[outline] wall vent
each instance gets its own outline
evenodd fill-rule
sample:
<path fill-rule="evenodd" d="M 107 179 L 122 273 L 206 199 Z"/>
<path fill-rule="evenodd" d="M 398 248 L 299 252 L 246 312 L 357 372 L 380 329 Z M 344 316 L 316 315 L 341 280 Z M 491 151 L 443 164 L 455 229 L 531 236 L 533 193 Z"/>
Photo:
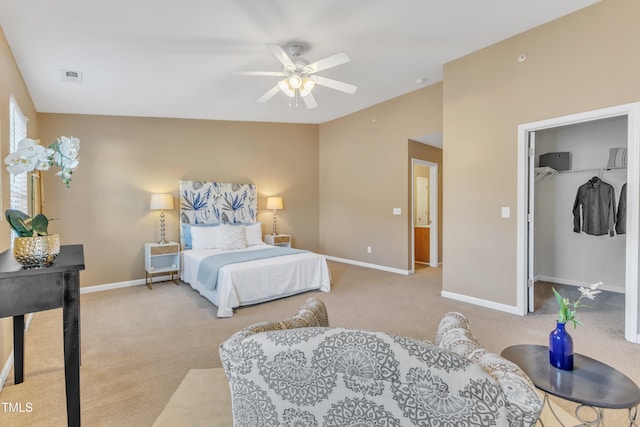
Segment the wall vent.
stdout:
<path fill-rule="evenodd" d="M 82 72 L 70 70 L 61 70 L 61 80 L 67 82 L 83 83 L 82 82 Z"/>

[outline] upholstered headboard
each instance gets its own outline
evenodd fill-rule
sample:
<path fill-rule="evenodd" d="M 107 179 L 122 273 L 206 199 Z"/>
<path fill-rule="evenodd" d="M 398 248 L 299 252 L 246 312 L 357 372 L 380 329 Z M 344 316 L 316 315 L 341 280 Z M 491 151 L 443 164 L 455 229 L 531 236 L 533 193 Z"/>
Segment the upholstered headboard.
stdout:
<path fill-rule="evenodd" d="M 240 184 L 197 181 L 180 181 L 180 241 L 182 249 L 188 249 L 189 247 L 185 234 L 186 224 L 252 223 L 256 223 L 257 209 L 257 192 L 255 184 Z"/>

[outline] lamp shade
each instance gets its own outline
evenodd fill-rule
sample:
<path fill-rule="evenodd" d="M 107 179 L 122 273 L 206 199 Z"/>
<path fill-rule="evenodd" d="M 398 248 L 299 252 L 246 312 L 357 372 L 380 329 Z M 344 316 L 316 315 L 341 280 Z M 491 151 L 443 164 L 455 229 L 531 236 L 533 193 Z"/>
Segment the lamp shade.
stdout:
<path fill-rule="evenodd" d="M 268 197 L 267 202 L 267 209 L 274 210 L 278 210 L 283 209 L 283 202 L 281 197 Z"/>
<path fill-rule="evenodd" d="M 150 204 L 150 209 L 173 209 L 174 207 L 173 200 L 173 196 L 170 194 L 152 194 Z"/>

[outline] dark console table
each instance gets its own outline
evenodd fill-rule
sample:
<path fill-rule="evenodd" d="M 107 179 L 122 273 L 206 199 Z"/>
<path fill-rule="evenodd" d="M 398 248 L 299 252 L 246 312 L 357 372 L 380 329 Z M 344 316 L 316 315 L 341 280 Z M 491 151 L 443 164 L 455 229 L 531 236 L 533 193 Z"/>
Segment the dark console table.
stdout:
<path fill-rule="evenodd" d="M 533 345 L 514 345 L 502 351 L 502 356 L 518 365 L 529 377 L 535 386 L 545 393 L 543 403 L 547 404 L 548 399 L 547 394 L 577 403 L 576 417 L 582 422 L 581 426 L 604 426 L 603 408 L 616 409 L 629 409 L 629 426 L 637 426 L 637 407 L 640 403 L 640 388 L 629 378 L 612 367 L 584 355 L 574 354 L 574 371 L 563 371 L 552 366 L 549 362 L 549 351 L 547 346 Z M 583 408 L 592 408 L 593 417 L 586 419 L 580 415 Z"/>
<path fill-rule="evenodd" d="M 13 317 L 14 352 L 14 371 L 15 385 L 24 381 L 24 314 L 63 307 L 64 350 L 66 397 L 68 426 L 80 426 L 80 310 L 79 271 L 85 269 L 83 249 L 83 245 L 63 245 L 55 261 L 48 267 L 25 268 L 15 260 L 11 251 L 0 252 L 0 317 Z"/>

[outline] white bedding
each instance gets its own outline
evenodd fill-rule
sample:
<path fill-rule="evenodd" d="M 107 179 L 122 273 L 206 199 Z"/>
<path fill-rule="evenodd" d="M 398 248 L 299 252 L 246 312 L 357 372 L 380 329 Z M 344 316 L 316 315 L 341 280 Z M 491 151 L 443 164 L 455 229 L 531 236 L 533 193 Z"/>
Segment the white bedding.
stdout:
<path fill-rule="evenodd" d="M 258 260 L 227 265 L 220 269 L 218 276 L 217 290 L 210 290 L 197 280 L 199 264 L 205 258 L 218 253 L 231 252 L 219 249 L 206 249 L 204 250 L 186 250 L 182 252 L 182 264 L 181 279 L 218 307 L 217 317 L 231 317 L 233 313 L 233 308 L 267 301 L 311 290 L 319 289 L 326 292 L 330 292 L 330 276 L 325 257 L 312 252 L 268 258 Z M 242 249 L 234 250 L 234 252 L 262 249 L 274 247 L 263 243 Z"/>

